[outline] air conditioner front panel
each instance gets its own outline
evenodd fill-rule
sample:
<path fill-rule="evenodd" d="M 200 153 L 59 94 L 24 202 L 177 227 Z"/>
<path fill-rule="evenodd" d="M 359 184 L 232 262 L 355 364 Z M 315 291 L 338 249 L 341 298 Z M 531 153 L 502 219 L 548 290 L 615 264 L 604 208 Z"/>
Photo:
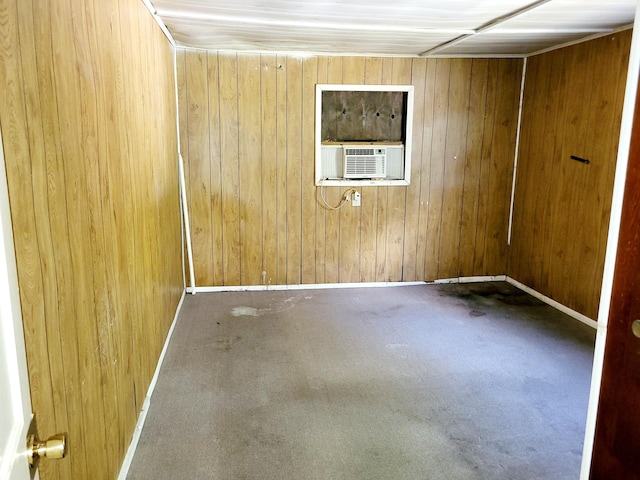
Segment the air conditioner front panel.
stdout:
<path fill-rule="evenodd" d="M 366 146 L 346 146 L 343 148 L 344 156 L 344 168 L 343 170 L 344 178 L 386 178 L 386 148 Z"/>

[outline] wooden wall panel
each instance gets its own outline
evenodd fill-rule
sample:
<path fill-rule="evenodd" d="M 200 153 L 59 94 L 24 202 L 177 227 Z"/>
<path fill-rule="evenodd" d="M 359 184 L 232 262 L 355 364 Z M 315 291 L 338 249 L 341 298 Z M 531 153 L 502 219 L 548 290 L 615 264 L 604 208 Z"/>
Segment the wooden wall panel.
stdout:
<path fill-rule="evenodd" d="M 286 173 L 287 161 L 287 71 L 287 56 L 278 55 L 276 61 L 277 72 L 276 77 L 276 137 L 276 205 L 267 205 L 268 208 L 276 208 L 276 230 L 268 233 L 276 235 L 277 249 L 277 256 L 274 284 L 286 284 L 287 280 L 287 177 Z M 267 277 L 271 278 L 272 273 L 267 270 Z M 225 82 L 225 77 L 220 79 Z"/>
<path fill-rule="evenodd" d="M 313 191 L 316 208 L 315 209 L 315 263 L 316 261 L 315 278 L 317 283 L 326 283 L 326 216 L 326 209 L 322 207 L 319 200 L 320 190 L 316 189 Z M 317 62 L 317 83 L 326 84 L 328 72 L 328 57 L 318 57 Z M 314 172 L 315 170 L 315 151 L 314 153 Z M 314 103 L 315 101 L 315 91 L 314 93 Z M 315 119 L 314 121 L 314 129 L 315 127 Z"/>
<path fill-rule="evenodd" d="M 403 279 L 408 282 L 417 280 L 418 235 L 420 211 L 420 181 L 413 181 L 406 189 L 406 204 L 405 232 L 403 250 Z M 414 87 L 414 117 L 416 125 L 424 125 L 426 86 L 427 77 L 426 73 L 427 63 L 426 59 L 413 60 L 412 71 L 412 83 Z M 412 144 L 412 150 L 418 158 L 422 158 L 422 148 L 425 129 L 417 129 L 413 135 Z M 411 164 L 411 178 L 420 179 L 422 163 L 416 162 Z"/>
<path fill-rule="evenodd" d="M 471 68 L 471 86 L 470 90 L 468 128 L 467 142 L 465 147 L 467 152 L 467 161 L 464 167 L 462 191 L 463 204 L 460 231 L 460 254 L 457 267 L 459 276 L 466 276 L 466 272 L 474 271 L 475 243 L 477 236 L 480 182 L 482 168 L 484 131 L 485 123 L 483 119 L 487 112 L 486 108 L 488 81 L 488 71 L 489 61 L 482 59 L 473 60 Z"/>
<path fill-rule="evenodd" d="M 212 148 L 204 165 L 196 165 L 190 155 L 190 169 L 205 171 L 213 165 L 221 165 L 223 203 L 221 213 L 215 209 L 205 214 L 223 218 L 222 237 L 210 236 L 206 251 L 221 256 L 226 269 L 223 280 L 214 276 L 213 285 L 262 284 L 262 271 L 266 272 L 265 283 L 278 284 L 429 280 L 458 276 L 504 274 L 507 266 L 507 229 L 522 61 L 515 59 L 431 59 L 352 57 L 313 57 L 302 59 L 287 56 L 211 53 L 219 59 L 218 87 L 192 85 L 189 78 L 203 78 L 201 74 L 181 72 L 180 89 L 208 89 L 211 104 L 219 90 L 220 129 L 210 128 L 210 137 L 221 136 L 220 148 Z M 314 162 L 313 156 L 315 83 L 414 84 L 416 91 L 411 185 L 407 187 L 361 187 L 362 207 L 348 205 L 336 212 L 323 207 L 321 192 L 329 205 L 337 205 L 347 188 L 333 187 L 315 188 L 312 178 Z M 210 257 L 195 257 L 196 270 L 211 271 Z M 191 186 L 189 196 L 194 206 L 194 195 L 209 195 Z M 190 133 L 189 142 L 207 143 L 207 139 Z M 243 209 L 248 201 L 259 206 L 238 213 L 238 200 Z M 242 276 L 227 274 L 231 268 L 242 268 Z M 181 105 L 187 116 L 184 121 L 190 129 L 189 107 Z M 200 68 L 197 61 L 186 61 L 187 67 Z M 191 207 L 191 217 L 201 215 L 199 208 Z M 183 56 L 201 55 L 196 52 L 184 51 Z"/>
<path fill-rule="evenodd" d="M 221 120 L 219 88 L 219 67 L 217 55 L 209 53 L 207 60 L 208 89 L 207 87 L 209 119 L 208 125 L 209 131 L 209 153 L 219 151 L 221 142 L 220 136 L 221 132 L 220 125 Z M 211 225 L 214 244 L 221 244 L 223 236 L 222 191 L 222 170 L 220 157 L 213 157 L 210 163 L 210 174 L 211 182 L 210 191 Z M 224 268 L 222 252 L 212 249 L 213 263 L 213 274 L 214 282 L 221 282 L 224 277 Z"/>
<path fill-rule="evenodd" d="M 485 257 L 483 253 L 485 251 L 488 219 L 489 207 L 490 185 L 491 175 L 491 157 L 493 150 L 493 132 L 495 124 L 495 105 L 497 96 L 497 74 L 498 70 L 494 63 L 489 63 L 487 77 L 487 90 L 484 111 L 485 120 L 480 163 L 478 205 L 478 214 L 476 220 L 476 228 L 473 271 L 478 272 L 488 271 L 485 267 Z"/>
<path fill-rule="evenodd" d="M 438 271 L 441 240 L 441 232 L 444 186 L 444 154 L 447 135 L 447 126 L 449 110 L 450 74 L 451 59 L 437 59 L 435 63 L 435 72 L 434 101 L 433 106 L 431 144 L 425 147 L 430 150 L 429 161 L 422 166 L 428 169 L 428 173 L 425 177 L 425 187 L 428 187 L 428 195 L 425 209 L 427 218 L 426 227 L 425 279 L 436 279 L 440 278 Z"/>
<path fill-rule="evenodd" d="M 631 32 L 624 32 L 533 57 L 528 60 L 513 225 L 513 240 L 509 255 L 509 275 L 561 303 L 594 319 L 597 315 L 615 166 Z M 591 164 L 586 165 L 570 159 L 571 154 L 589 159 Z"/>
<path fill-rule="evenodd" d="M 40 475 L 43 480 L 74 478 L 115 479 L 128 446 L 151 378 L 182 291 L 180 228 L 176 159 L 177 145 L 173 55 L 170 45 L 141 1 L 127 0 L 105 4 L 44 0 L 31 2 L 8 0 L 0 3 L 0 125 L 3 135 L 23 313 L 33 409 L 37 415 L 41 436 L 68 431 L 70 456 L 59 462 L 42 462 Z"/>
<path fill-rule="evenodd" d="M 468 106 L 470 101 L 472 61 L 461 59 L 453 59 L 450 65 L 450 80 L 448 101 L 447 134 L 444 149 L 444 161 L 442 207 L 438 277 L 443 278 L 452 278 L 458 276 L 458 267 L 460 251 L 460 237 L 461 221 L 450 222 L 450 218 L 464 219 L 462 212 L 463 200 L 462 196 L 465 177 L 465 166 L 467 162 L 467 154 L 466 149 L 468 129 Z"/>
<path fill-rule="evenodd" d="M 209 111 L 208 72 L 208 57 L 206 52 L 199 52 L 195 55 L 186 56 L 186 72 L 188 76 L 186 83 L 190 86 L 186 91 L 189 124 L 186 137 L 189 147 L 187 156 L 190 194 L 188 203 L 190 209 L 195 212 L 191 224 L 191 236 L 193 255 L 206 261 L 209 268 L 197 270 L 195 278 L 196 284 L 213 284 L 213 251 L 210 240 L 213 235 L 213 227 L 211 198 L 212 192 L 211 163 L 202 159 L 210 159 L 209 150 L 210 143 L 209 130 L 210 117 L 215 118 L 215 112 Z M 208 141 L 198 141 L 204 138 Z"/>
<path fill-rule="evenodd" d="M 277 110 L 277 64 L 275 55 L 262 55 L 261 60 L 261 120 L 262 128 L 261 135 L 262 147 L 261 151 L 262 179 L 263 186 L 261 203 L 262 213 L 262 270 L 265 274 L 265 284 L 271 284 L 276 278 L 277 252 L 277 241 L 278 237 L 277 224 L 277 195 L 278 191 L 277 164 L 277 146 L 276 142 L 277 124 L 271 119 L 276 118 Z M 214 239 L 213 245 L 220 245 Z"/>
<path fill-rule="evenodd" d="M 302 165 L 301 151 L 302 139 L 302 60 L 298 57 L 287 57 L 286 62 L 286 168 L 283 173 L 286 177 L 286 223 L 284 240 L 286 240 L 286 269 L 285 284 L 301 284 L 301 266 L 302 220 L 301 211 L 302 185 L 301 171 Z"/>
<path fill-rule="evenodd" d="M 426 271 L 428 246 L 427 240 L 430 233 L 428 226 L 430 207 L 429 199 L 430 193 L 430 184 L 432 157 L 432 144 L 438 138 L 434 137 L 436 121 L 435 114 L 436 70 L 437 62 L 428 61 L 426 65 L 424 93 L 424 103 L 422 119 L 422 143 L 420 147 L 420 174 L 418 232 L 416 240 L 417 244 L 423 246 L 416 251 L 416 269 L 415 279 L 427 278 Z"/>
<path fill-rule="evenodd" d="M 302 234 L 302 262 L 301 283 L 317 283 L 316 268 L 316 216 L 318 205 L 315 199 L 315 190 L 302 188 L 301 204 L 302 214 L 301 222 Z M 302 120 L 302 133 L 315 128 L 315 87 L 318 75 L 318 58 L 308 58 L 303 61 Z M 313 136 L 303 135 L 302 140 L 301 171 L 302 186 L 315 181 L 315 162 L 310 160 L 315 158 L 315 142 Z"/>
<path fill-rule="evenodd" d="M 521 71 L 512 64 L 507 68 L 498 71 L 494 81 L 497 92 L 494 99 L 494 120 L 492 127 L 490 141 L 492 146 L 489 161 L 485 164 L 488 168 L 487 210 L 483 250 L 477 246 L 476 250 L 482 258 L 483 265 L 479 275 L 488 275 L 496 269 L 497 264 L 502 271 L 507 271 L 507 263 L 508 247 L 504 240 L 502 229 L 504 225 L 508 224 L 513 180 L 513 152 L 509 146 L 515 144 L 515 133 L 507 121 L 513 111 L 517 107 L 520 94 L 520 84 L 513 84 L 512 77 Z"/>
<path fill-rule="evenodd" d="M 222 252 L 223 268 L 223 282 L 230 284 L 241 284 L 240 216 L 239 156 L 238 93 L 238 60 L 236 54 L 228 56 L 218 56 L 219 98 L 220 124 L 220 151 L 210 153 L 214 159 L 218 156 L 221 167 L 221 180 L 222 244 L 214 250 Z M 192 188 L 191 197 L 198 194 Z M 194 169 L 194 162 L 190 157 L 190 164 Z M 207 138 L 196 140 L 202 142 L 207 142 Z M 197 215 L 197 211 L 190 214 L 193 216 Z"/>
<path fill-rule="evenodd" d="M 239 173 L 240 218 L 241 282 L 254 284 L 261 283 L 262 261 L 262 205 L 261 130 L 261 117 L 260 110 L 255 106 L 259 105 L 261 92 L 260 85 L 260 58 L 256 56 L 249 56 L 246 60 L 238 62 L 238 87 L 239 91 L 238 100 L 238 117 L 239 131 L 243 141 L 239 143 L 239 159 L 238 163 Z"/>
<path fill-rule="evenodd" d="M 618 142 L 613 142 L 612 138 L 619 138 L 619 134 L 626 81 L 626 66 L 630 40 L 624 39 L 620 42 L 610 41 L 610 53 L 603 59 L 598 58 L 594 74 L 590 79 L 591 102 L 588 122 L 590 133 L 587 139 L 587 150 L 596 158 L 617 158 Z M 600 208 L 600 215 L 588 214 L 589 210 L 585 208 L 579 225 L 582 230 L 581 238 L 586 238 L 581 250 L 588 254 L 594 251 L 599 252 L 596 260 L 592 263 L 578 261 L 578 278 L 586 279 L 590 282 L 589 295 L 585 300 L 579 292 L 575 292 L 578 296 L 577 301 L 585 301 L 588 306 L 599 303 L 604 265 L 607 235 L 589 235 L 588 232 L 604 232 L 608 230 L 611 201 L 611 194 L 599 199 L 599 192 L 612 192 L 615 170 L 606 166 L 604 162 L 592 163 L 592 168 L 588 170 L 587 189 L 588 195 L 579 200 L 588 205 L 596 204 L 599 200 L 603 202 L 604 208 Z M 613 102 L 609 87 L 616 91 L 616 96 Z M 620 57 L 625 58 L 620 66 Z M 615 113 L 611 114 L 613 108 Z"/>

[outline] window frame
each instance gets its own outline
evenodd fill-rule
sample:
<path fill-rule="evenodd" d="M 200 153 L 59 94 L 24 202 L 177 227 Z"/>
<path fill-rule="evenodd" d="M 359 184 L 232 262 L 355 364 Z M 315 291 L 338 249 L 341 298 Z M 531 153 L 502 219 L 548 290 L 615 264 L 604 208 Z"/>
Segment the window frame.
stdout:
<path fill-rule="evenodd" d="M 349 84 L 316 84 L 315 121 L 315 186 L 406 186 L 410 185 L 411 165 L 411 154 L 413 123 L 414 85 L 371 85 Z M 404 143 L 404 178 L 400 179 L 322 179 L 322 140 L 321 136 L 322 128 L 322 95 L 323 91 L 362 91 L 385 92 L 402 92 L 407 94 L 407 98 Z"/>

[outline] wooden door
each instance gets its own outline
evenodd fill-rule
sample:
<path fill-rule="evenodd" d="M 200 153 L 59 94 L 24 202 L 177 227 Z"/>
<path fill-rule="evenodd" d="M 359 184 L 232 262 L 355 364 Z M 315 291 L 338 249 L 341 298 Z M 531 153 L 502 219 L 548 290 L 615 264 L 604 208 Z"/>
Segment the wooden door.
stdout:
<path fill-rule="evenodd" d="M 591 480 L 609 480 L 614 479 L 627 480 L 640 479 L 640 340 L 632 331 L 632 323 L 640 317 L 640 103 L 637 99 L 634 118 L 628 168 L 624 196 L 619 239 L 612 294 L 600 397 L 596 425 L 595 441 L 592 459 Z"/>

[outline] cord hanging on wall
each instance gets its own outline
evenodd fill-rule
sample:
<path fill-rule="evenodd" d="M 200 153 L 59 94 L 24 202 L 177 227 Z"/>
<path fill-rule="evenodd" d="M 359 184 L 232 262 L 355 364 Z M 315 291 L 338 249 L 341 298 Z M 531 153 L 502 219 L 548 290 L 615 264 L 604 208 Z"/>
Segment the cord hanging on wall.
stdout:
<path fill-rule="evenodd" d="M 320 186 L 320 196 L 325 208 L 332 210 L 338 210 L 342 208 L 346 203 L 346 202 L 350 201 L 350 195 L 357 193 L 356 189 L 352 188 L 345 190 L 342 194 L 340 202 L 337 206 L 333 206 L 329 204 L 326 200 L 324 193 L 324 186 Z"/>

